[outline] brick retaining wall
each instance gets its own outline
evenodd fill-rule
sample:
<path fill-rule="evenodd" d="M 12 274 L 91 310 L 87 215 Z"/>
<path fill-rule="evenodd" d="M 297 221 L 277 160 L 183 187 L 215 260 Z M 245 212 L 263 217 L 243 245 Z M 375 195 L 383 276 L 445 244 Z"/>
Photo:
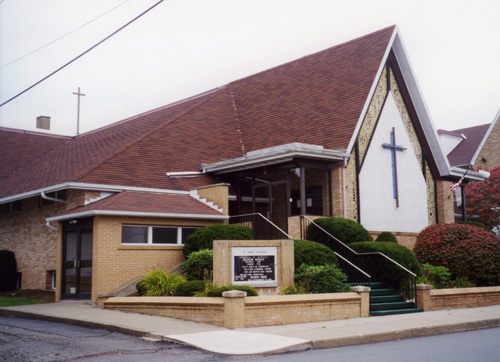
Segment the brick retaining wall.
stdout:
<path fill-rule="evenodd" d="M 430 285 L 420 284 L 417 287 L 417 295 L 418 307 L 422 308 L 426 311 L 463 308 L 470 308 L 500 304 L 500 286 L 468 288 L 440 289 L 430 289 Z"/>

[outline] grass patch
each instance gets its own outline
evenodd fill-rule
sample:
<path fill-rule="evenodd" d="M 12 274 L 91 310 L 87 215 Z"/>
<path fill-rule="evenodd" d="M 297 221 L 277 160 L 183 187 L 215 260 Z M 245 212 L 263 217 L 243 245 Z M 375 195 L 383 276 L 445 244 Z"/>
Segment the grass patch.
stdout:
<path fill-rule="evenodd" d="M 0 307 L 4 307 L 17 306 L 23 305 L 36 304 L 47 303 L 45 300 L 36 298 L 18 297 L 14 297 L 0 296 Z"/>

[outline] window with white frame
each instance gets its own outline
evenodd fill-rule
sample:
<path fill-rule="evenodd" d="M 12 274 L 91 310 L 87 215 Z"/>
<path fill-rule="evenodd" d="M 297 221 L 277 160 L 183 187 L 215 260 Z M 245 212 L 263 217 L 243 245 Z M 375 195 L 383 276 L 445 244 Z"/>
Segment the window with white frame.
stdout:
<path fill-rule="evenodd" d="M 187 237 L 199 227 L 169 226 L 134 225 L 122 225 L 122 244 L 173 244 L 182 245 Z"/>

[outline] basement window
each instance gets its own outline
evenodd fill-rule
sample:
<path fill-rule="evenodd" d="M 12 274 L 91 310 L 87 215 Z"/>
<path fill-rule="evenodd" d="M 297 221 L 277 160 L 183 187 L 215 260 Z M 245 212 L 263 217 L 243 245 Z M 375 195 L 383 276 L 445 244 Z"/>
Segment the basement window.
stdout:
<path fill-rule="evenodd" d="M 182 245 L 187 237 L 199 227 L 163 226 L 137 225 L 122 225 L 122 244 L 166 244 L 171 244 Z"/>

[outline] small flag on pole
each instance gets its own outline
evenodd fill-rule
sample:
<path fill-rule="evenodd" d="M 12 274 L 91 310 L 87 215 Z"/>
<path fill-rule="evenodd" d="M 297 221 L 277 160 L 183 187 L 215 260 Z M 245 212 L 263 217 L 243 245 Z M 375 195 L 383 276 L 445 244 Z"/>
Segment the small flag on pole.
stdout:
<path fill-rule="evenodd" d="M 461 184 L 465 177 L 468 172 L 472 166 L 470 163 L 467 169 L 463 175 L 459 180 L 456 184 L 455 182 L 451 187 L 450 186 L 451 192 L 455 192 L 461 185 Z"/>

